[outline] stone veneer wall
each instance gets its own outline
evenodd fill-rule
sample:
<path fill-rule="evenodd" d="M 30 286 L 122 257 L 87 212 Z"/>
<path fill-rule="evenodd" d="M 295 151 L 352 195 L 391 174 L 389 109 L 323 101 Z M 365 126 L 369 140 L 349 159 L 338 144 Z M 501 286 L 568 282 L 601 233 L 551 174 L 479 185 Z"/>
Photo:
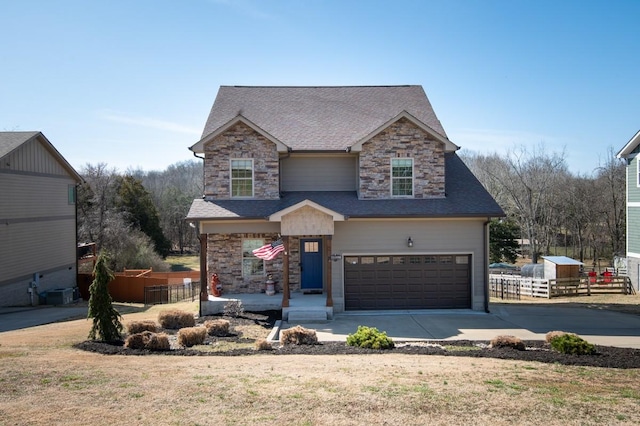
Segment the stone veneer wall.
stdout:
<path fill-rule="evenodd" d="M 406 119 L 402 118 L 388 127 L 382 132 L 363 144 L 360 156 L 360 176 L 359 195 L 361 199 L 374 199 L 391 198 L 391 158 L 404 157 L 414 159 L 414 198 L 440 198 L 445 196 L 445 180 L 444 145 L 423 131 Z"/>
<path fill-rule="evenodd" d="M 208 234 L 207 268 L 209 276 L 209 282 L 213 273 L 217 273 L 223 288 L 223 293 L 259 293 L 265 290 L 266 276 L 242 277 L 242 238 L 265 239 L 265 243 L 272 241 L 272 234 L 248 234 Z M 289 275 L 290 291 L 300 290 L 299 245 L 299 239 L 290 237 L 288 250 L 290 258 L 289 263 Z M 278 282 L 276 286 L 278 292 L 282 292 L 283 278 L 283 254 L 279 254 L 275 259 L 265 261 L 265 270 L 267 274 L 272 274 L 274 280 Z"/>
<path fill-rule="evenodd" d="M 279 199 L 279 156 L 275 144 L 259 134 L 243 123 L 238 123 L 205 145 L 205 166 L 204 175 L 205 195 L 214 199 L 230 199 L 230 159 L 254 159 L 254 199 Z"/>

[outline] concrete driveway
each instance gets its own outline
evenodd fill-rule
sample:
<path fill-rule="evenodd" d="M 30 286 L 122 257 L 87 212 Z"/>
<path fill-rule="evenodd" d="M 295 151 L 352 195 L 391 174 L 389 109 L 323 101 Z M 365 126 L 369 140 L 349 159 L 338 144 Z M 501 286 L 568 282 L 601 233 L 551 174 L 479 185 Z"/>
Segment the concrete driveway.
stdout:
<path fill-rule="evenodd" d="M 499 335 L 512 335 L 525 340 L 544 340 L 547 332 L 557 330 L 576 333 L 592 343 L 607 346 L 640 348 L 640 316 L 580 307 L 557 305 L 524 305 L 492 304 L 488 313 L 465 310 L 446 310 L 375 312 L 335 314 L 334 320 L 320 323 L 299 323 L 306 328 L 315 329 L 320 341 L 343 341 L 361 325 L 378 328 L 397 341 L 424 340 L 489 340 Z M 281 330 L 299 324 L 283 322 Z"/>

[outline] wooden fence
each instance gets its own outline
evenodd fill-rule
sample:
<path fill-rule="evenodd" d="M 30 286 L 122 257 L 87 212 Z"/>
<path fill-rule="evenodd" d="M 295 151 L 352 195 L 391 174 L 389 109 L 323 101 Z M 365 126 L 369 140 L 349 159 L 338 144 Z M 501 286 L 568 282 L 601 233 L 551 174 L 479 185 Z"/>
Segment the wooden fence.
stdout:
<path fill-rule="evenodd" d="M 518 299 L 522 296 L 545 298 L 575 296 L 597 294 L 634 294 L 635 291 L 628 277 L 622 276 L 569 278 L 559 279 L 546 279 L 523 277 L 516 275 L 507 275 L 489 274 L 489 281 L 490 296 L 503 299 Z"/>
<path fill-rule="evenodd" d="M 200 277 L 199 271 L 174 272 L 153 272 L 149 270 L 133 271 L 129 270 L 124 272 L 115 274 L 115 279 L 109 283 L 108 288 L 113 301 L 120 302 L 145 303 L 145 288 L 150 287 L 178 285 L 184 285 L 185 280 L 199 283 Z M 78 274 L 78 284 L 82 298 L 85 300 L 89 300 L 89 287 L 92 281 L 92 274 Z"/>

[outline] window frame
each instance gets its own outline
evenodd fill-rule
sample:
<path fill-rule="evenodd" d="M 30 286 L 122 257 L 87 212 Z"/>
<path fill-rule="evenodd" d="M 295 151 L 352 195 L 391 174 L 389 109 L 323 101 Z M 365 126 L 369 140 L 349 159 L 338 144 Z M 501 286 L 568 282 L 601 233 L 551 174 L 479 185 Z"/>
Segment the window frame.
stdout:
<path fill-rule="evenodd" d="M 415 163 L 413 157 L 396 157 L 390 159 L 390 189 L 391 197 L 398 198 L 414 198 L 414 187 L 415 181 L 414 177 L 415 173 Z M 407 160 L 411 162 L 411 177 L 394 177 L 394 165 L 394 161 L 407 161 Z M 411 194 L 394 194 L 394 182 L 401 179 L 411 179 Z M 397 165 L 396 167 L 402 167 Z"/>
<path fill-rule="evenodd" d="M 253 249 L 261 247 L 266 244 L 264 239 L 260 238 L 242 238 L 241 243 L 241 270 L 243 278 L 252 278 L 265 276 L 265 260 L 257 258 L 252 252 Z M 255 263 L 261 263 L 262 267 L 260 272 L 255 274 L 251 273 L 247 274 L 245 272 L 245 261 L 250 261 L 252 265 Z M 256 247 L 249 247 L 247 250 L 248 256 L 245 256 L 245 242 L 249 241 L 256 241 Z M 253 267 L 250 268 L 253 270 Z"/>
<path fill-rule="evenodd" d="M 230 198 L 254 198 L 254 189 L 255 183 L 254 179 L 255 175 L 254 164 L 254 159 L 250 158 L 230 158 L 229 163 L 229 184 Z M 234 166 L 234 162 L 249 162 L 251 167 L 251 175 L 249 178 L 243 177 L 234 177 L 233 174 Z M 234 195 L 234 182 L 244 181 L 249 180 L 251 184 L 251 191 L 250 195 Z"/>

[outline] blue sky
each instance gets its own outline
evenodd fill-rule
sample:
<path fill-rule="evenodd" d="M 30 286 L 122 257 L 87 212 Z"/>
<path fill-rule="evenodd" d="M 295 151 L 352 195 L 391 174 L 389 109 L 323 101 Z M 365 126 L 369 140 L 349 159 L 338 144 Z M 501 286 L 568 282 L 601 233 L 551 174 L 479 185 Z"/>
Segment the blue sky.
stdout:
<path fill-rule="evenodd" d="M 41 130 L 75 168 L 103 162 L 124 172 L 128 167 L 159 171 L 178 161 L 194 159 L 188 147 L 198 141 L 219 85 L 373 85 L 422 84 L 450 139 L 466 151 L 503 153 L 521 146 L 543 146 L 552 153 L 564 151 L 570 171 L 587 175 L 605 161 L 611 148 L 616 152 L 640 129 L 640 37 L 636 28 L 640 15 L 640 1 L 498 0 L 385 1 L 311 0 L 0 0 L 0 130 Z"/>

